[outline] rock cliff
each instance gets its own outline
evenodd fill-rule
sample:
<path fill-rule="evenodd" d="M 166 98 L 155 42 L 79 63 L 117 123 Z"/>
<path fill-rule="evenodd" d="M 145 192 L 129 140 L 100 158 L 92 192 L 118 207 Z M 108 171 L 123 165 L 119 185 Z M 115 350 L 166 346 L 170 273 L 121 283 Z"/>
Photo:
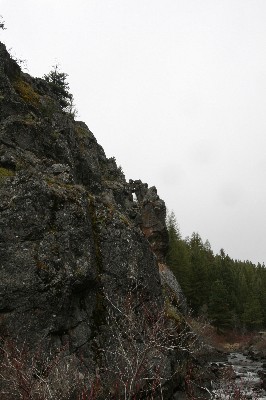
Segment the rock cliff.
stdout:
<path fill-rule="evenodd" d="M 0 43 L 0 334 L 3 349 L 7 342 L 13 353 L 26 348 L 32 359 L 37 346 L 45 357 L 51 361 L 51 349 L 63 349 L 64 359 L 74 363 L 81 380 L 87 373 L 90 390 L 95 390 L 100 375 L 103 349 L 116 343 L 120 333 L 111 340 L 113 330 L 107 329 L 114 314 L 106 312 L 108 303 L 117 310 L 126 305 L 130 297 L 132 303 L 123 313 L 128 316 L 133 304 L 151 314 L 148 310 L 159 309 L 165 304 L 157 261 L 164 262 L 168 241 L 165 223 L 165 205 L 158 195 L 155 187 L 150 188 L 139 180 L 127 182 L 121 170 L 117 166 L 114 158 L 108 158 L 85 123 L 76 121 L 72 116 L 62 110 L 54 96 L 50 85 L 44 80 L 25 74 L 7 52 L 5 46 Z M 164 354 L 164 370 L 162 382 L 169 381 L 176 363 L 166 350 Z M 109 357 L 110 365 L 118 361 Z M 70 398 L 60 392 L 61 398 Z M 119 396 L 108 393 L 115 398 Z"/>

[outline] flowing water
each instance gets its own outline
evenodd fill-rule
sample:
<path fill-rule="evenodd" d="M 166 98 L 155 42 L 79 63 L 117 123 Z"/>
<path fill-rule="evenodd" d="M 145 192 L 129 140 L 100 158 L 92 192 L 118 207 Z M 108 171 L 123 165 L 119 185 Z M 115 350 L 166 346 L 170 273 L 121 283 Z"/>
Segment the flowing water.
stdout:
<path fill-rule="evenodd" d="M 228 360 L 221 368 L 221 378 L 219 383 L 213 383 L 213 399 L 230 400 L 242 400 L 246 399 L 259 400 L 266 400 L 266 391 L 262 388 L 264 378 L 266 385 L 266 375 L 265 364 L 260 361 L 255 361 L 241 353 L 232 353 L 228 355 Z"/>

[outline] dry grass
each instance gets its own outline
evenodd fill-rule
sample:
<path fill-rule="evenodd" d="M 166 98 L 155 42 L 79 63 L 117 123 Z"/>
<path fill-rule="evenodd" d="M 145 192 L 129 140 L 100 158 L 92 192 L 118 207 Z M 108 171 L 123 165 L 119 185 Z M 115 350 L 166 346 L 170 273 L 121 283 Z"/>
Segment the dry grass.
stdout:
<path fill-rule="evenodd" d="M 238 332 L 233 330 L 229 331 L 225 331 L 222 333 L 218 333 L 216 328 L 214 327 L 208 322 L 199 319 L 189 318 L 188 320 L 191 327 L 196 334 L 199 335 L 206 344 L 211 346 L 220 351 L 229 352 L 247 349 L 249 347 L 256 341 L 261 348 L 266 350 L 266 335 L 263 337 L 259 335 L 259 340 L 257 334 L 253 332 L 243 333 Z M 257 338 L 257 340 L 254 339 Z"/>

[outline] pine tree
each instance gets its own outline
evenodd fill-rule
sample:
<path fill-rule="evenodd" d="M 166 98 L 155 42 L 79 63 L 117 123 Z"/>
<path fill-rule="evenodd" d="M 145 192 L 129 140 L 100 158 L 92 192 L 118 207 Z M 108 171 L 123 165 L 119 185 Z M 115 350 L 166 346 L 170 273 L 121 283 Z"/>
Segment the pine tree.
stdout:
<path fill-rule="evenodd" d="M 205 247 L 201 238 L 199 234 L 194 232 L 189 240 L 190 260 L 190 286 L 189 301 L 193 310 L 198 313 L 204 304 L 206 305 L 208 300 L 209 292 L 209 287 L 208 270 L 209 264 L 208 255 L 209 250 Z"/>
<path fill-rule="evenodd" d="M 6 29 L 5 26 L 5 21 L 4 23 L 3 18 L 0 14 L 0 29 L 5 30 Z"/>
<path fill-rule="evenodd" d="M 194 233 L 189 237 L 184 240 L 181 236 L 174 214 L 172 213 L 168 216 L 167 223 L 169 238 L 169 250 L 167 256 L 167 262 L 174 273 L 182 288 L 194 315 L 199 315 L 202 311 L 207 312 L 209 317 L 218 330 L 222 330 L 231 328 L 240 329 L 245 327 L 251 330 L 258 329 L 266 326 L 266 270 L 265 265 L 258 264 L 258 267 L 249 261 L 245 261 L 233 260 L 225 253 L 224 249 L 220 249 L 220 254 L 214 256 L 208 241 L 204 243 L 198 233 Z"/>
<path fill-rule="evenodd" d="M 57 99 L 61 107 L 63 108 L 66 112 L 68 107 L 72 107 L 73 105 L 73 96 L 69 91 L 69 85 L 67 81 L 68 74 L 59 71 L 59 66 L 55 65 L 51 71 L 46 75 L 44 75 L 44 79 L 50 84 L 52 91 Z"/>
<path fill-rule="evenodd" d="M 215 326 L 220 330 L 229 328 L 232 324 L 232 312 L 230 311 L 229 300 L 228 301 L 229 296 L 228 292 L 225 286 L 221 280 L 216 280 L 213 284 L 209 301 L 209 306 L 208 308 L 209 312 L 209 316 L 214 326 Z"/>
<path fill-rule="evenodd" d="M 178 225 L 176 221 L 176 217 L 172 211 L 167 217 L 167 225 L 169 241 L 168 253 L 166 258 L 167 264 L 170 267 L 182 288 L 186 297 L 188 296 L 190 283 L 189 279 L 190 273 L 189 274 L 190 267 L 189 254 L 189 250 L 187 244 L 181 237 Z"/>
<path fill-rule="evenodd" d="M 252 329 L 257 329 L 261 328 L 263 321 L 263 314 L 261 305 L 257 296 L 256 295 L 252 295 L 247 301 L 244 308 L 243 319 L 244 323 L 245 323 L 247 328 Z"/>

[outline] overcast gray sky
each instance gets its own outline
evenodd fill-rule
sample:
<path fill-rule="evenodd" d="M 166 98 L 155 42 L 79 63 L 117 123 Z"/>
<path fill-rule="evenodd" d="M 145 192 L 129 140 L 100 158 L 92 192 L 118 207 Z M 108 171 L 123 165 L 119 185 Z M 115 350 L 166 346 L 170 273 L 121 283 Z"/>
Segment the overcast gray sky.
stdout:
<path fill-rule="evenodd" d="M 7 30 L 0 33 L 0 38 L 17 58 L 27 59 L 28 72 L 34 76 L 44 76 L 57 61 L 69 76 L 69 82 L 81 120 L 85 121 L 103 147 L 108 157 L 115 156 L 118 164 L 122 166 L 127 179 L 139 179 L 157 187 L 160 197 L 164 199 L 168 208 L 174 211 L 183 237 L 195 231 L 199 232 L 203 240 L 209 240 L 215 253 L 223 247 L 232 258 L 257 262 L 266 261 L 266 151 L 266 0 L 29 0 L 0 0 L 0 12 L 6 23 Z"/>

